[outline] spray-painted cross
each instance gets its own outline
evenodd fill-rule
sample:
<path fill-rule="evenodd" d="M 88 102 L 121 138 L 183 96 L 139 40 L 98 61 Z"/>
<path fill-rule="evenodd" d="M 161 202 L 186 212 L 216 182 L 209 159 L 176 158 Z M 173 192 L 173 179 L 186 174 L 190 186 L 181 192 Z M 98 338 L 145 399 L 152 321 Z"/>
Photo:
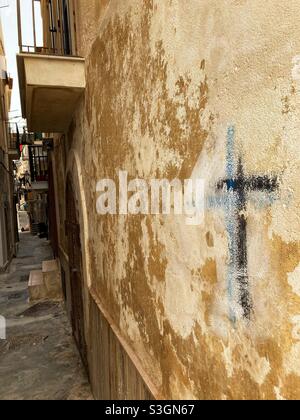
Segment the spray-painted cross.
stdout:
<path fill-rule="evenodd" d="M 250 320 L 253 306 L 249 288 L 248 265 L 247 236 L 247 204 L 250 199 L 249 195 L 253 192 L 258 191 L 267 193 L 267 198 L 266 202 L 270 204 L 275 198 L 274 193 L 278 190 L 279 186 L 277 177 L 259 176 L 246 176 L 244 170 L 241 157 L 236 160 L 234 143 L 235 141 L 235 131 L 234 127 L 229 127 L 227 135 L 227 157 L 226 178 L 218 182 L 217 187 L 218 195 L 213 201 L 220 206 L 225 207 L 226 223 L 226 227 L 228 235 L 229 247 L 228 288 L 230 312 L 230 318 L 234 323 L 237 318 L 236 304 L 240 306 L 242 315 L 245 319 Z"/>

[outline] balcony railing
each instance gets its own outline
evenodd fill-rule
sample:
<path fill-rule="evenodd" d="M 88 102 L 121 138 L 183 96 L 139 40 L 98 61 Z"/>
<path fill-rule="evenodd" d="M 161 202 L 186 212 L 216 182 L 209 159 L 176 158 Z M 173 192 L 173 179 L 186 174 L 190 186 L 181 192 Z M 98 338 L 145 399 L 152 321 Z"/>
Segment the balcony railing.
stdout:
<path fill-rule="evenodd" d="M 9 131 L 8 136 L 8 150 L 10 158 L 11 158 L 14 160 L 18 160 L 20 157 L 20 141 L 19 136 L 17 133 L 13 133 Z"/>
<path fill-rule="evenodd" d="M 30 46 L 26 45 L 21 45 L 20 48 L 20 53 L 25 54 L 32 54 L 47 55 L 62 56 L 66 56 L 66 55 L 65 51 L 61 49 L 49 47 Z M 70 54 L 66 54 L 69 56 L 73 57 L 74 56 Z"/>
<path fill-rule="evenodd" d="M 64 56 L 71 56 L 76 57 L 75 33 L 74 6 L 72 0 L 50 0 L 46 1 L 36 0 L 17 0 L 18 35 L 19 41 L 20 53 L 38 54 Z M 22 32 L 24 27 L 26 27 L 26 31 Z M 23 41 L 26 36 L 26 42 Z M 30 45 L 27 44 L 30 39 Z"/>
<path fill-rule="evenodd" d="M 31 181 L 32 183 L 37 182 L 44 182 L 48 181 L 48 156 L 47 152 L 45 152 L 42 146 L 29 146 L 29 159 L 30 165 Z"/>

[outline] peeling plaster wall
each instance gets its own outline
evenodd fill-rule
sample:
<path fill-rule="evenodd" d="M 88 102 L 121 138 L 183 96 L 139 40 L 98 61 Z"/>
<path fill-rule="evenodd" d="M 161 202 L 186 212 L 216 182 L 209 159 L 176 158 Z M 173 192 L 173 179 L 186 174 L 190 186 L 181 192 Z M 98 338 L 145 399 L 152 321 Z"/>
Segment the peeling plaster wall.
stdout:
<path fill-rule="evenodd" d="M 82 176 L 88 211 L 88 249 L 92 290 L 101 300 L 161 394 L 167 398 L 228 399 L 280 399 L 300 397 L 300 293 L 299 288 L 300 274 L 300 185 L 298 181 L 300 162 L 298 134 L 300 130 L 300 82 L 295 75 L 293 60 L 300 52 L 299 1 L 219 0 L 170 0 L 109 0 L 99 2 L 79 0 L 77 14 L 79 51 L 86 59 L 87 88 L 85 98 L 77 109 L 69 135 L 69 147 L 75 149 L 81 158 Z M 96 212 L 96 182 L 103 178 L 117 179 L 118 170 L 127 170 L 132 178 L 181 178 L 200 177 L 205 179 L 207 200 L 205 223 L 200 227 L 187 226 L 183 216 L 99 216 Z M 237 280 L 230 246 L 230 212 L 227 207 L 209 198 L 217 196 L 217 183 L 226 178 L 226 168 L 231 155 L 242 162 L 245 177 L 276 178 L 276 194 L 271 201 L 269 191 L 252 191 L 242 214 L 237 214 L 246 224 L 246 240 L 248 291 L 251 298 L 251 317 L 245 318 L 240 310 L 241 303 L 235 293 L 230 297 L 229 280 Z M 234 132 L 234 146 L 229 147 L 230 126 Z M 230 314 L 230 309 L 237 312 L 235 321 Z M 237 239 L 237 230 L 231 237 Z"/>

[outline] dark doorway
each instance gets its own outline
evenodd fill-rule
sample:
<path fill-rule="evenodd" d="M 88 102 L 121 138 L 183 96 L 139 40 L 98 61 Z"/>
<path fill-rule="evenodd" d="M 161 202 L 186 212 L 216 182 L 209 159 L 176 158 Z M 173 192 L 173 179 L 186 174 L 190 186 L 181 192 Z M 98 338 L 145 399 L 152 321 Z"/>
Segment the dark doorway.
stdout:
<path fill-rule="evenodd" d="M 69 178 L 67 182 L 66 201 L 67 199 L 66 207 L 66 230 L 68 241 L 69 269 L 70 267 L 71 297 L 71 304 L 72 308 L 71 313 L 72 326 L 74 338 L 85 366 L 88 372 L 87 349 L 85 338 L 84 317 L 83 288 L 82 259 L 80 233 L 80 228 L 77 215 L 75 199 L 72 184 Z"/>

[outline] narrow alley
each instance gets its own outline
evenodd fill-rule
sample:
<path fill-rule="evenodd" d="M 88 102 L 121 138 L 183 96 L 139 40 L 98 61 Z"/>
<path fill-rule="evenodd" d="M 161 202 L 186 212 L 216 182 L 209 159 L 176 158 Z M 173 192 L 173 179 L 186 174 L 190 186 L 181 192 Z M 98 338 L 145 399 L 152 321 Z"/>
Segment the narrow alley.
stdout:
<path fill-rule="evenodd" d="M 22 233 L 20 239 L 18 255 L 12 262 L 6 274 L 0 275 L 0 312 L 7 320 L 7 341 L 0 341 L 0 400 L 88 400 L 92 398 L 87 377 L 72 337 L 71 328 L 62 303 L 46 301 L 30 305 L 28 297 L 28 285 L 29 273 L 33 270 L 41 270 L 43 260 L 52 260 L 52 252 L 48 241 L 34 237 L 29 233 Z"/>

